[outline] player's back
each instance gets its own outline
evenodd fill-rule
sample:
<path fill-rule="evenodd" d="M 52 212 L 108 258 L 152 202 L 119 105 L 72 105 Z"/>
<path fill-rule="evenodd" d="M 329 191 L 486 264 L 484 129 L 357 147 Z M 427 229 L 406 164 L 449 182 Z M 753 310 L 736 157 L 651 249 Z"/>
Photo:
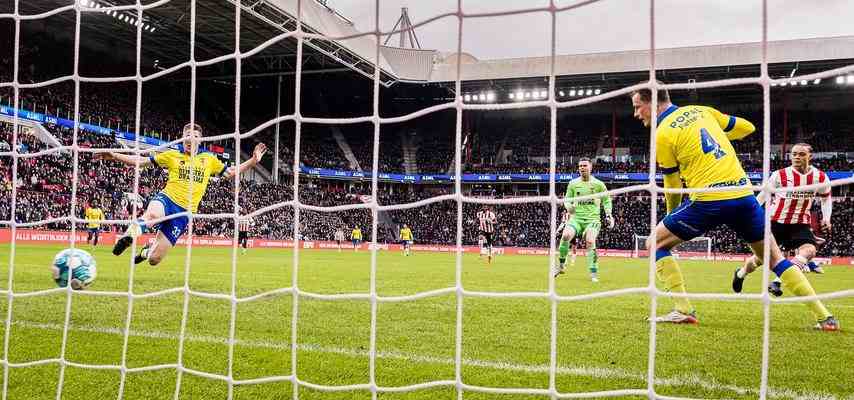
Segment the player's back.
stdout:
<path fill-rule="evenodd" d="M 673 105 L 660 115 L 657 133 L 657 157 L 664 173 L 673 172 L 674 167 L 678 169 L 688 188 L 708 188 L 728 186 L 742 186 L 750 183 L 736 155 L 735 150 L 725 132 L 734 122 L 734 117 L 726 117 L 714 108 L 696 105 L 678 107 Z M 752 190 L 746 188 L 717 192 L 692 193 L 691 200 L 727 200 L 752 195 Z"/>

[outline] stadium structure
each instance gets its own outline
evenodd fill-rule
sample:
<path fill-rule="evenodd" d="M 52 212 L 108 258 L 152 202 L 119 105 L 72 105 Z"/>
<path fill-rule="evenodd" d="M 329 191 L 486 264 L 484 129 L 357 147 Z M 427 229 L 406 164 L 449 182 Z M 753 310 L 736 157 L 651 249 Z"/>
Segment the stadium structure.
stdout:
<path fill-rule="evenodd" d="M 303 49 L 301 115 L 324 118 L 371 116 L 371 81 L 376 65 L 380 66 L 380 117 L 400 116 L 454 100 L 456 64 L 460 63 L 463 102 L 473 105 L 520 103 L 546 98 L 549 57 L 481 61 L 470 55 L 415 48 L 379 45 L 379 63 L 375 62 L 375 36 L 370 35 L 341 40 L 307 40 Z M 264 46 L 261 52 L 241 60 L 240 130 L 254 135 L 241 143 L 242 160 L 255 141 L 266 141 L 273 150 L 269 161 L 253 174 L 258 183 L 288 184 L 292 179 L 293 121 L 270 124 L 271 119 L 293 113 L 296 42 L 293 38 L 274 39 L 295 28 L 296 1 L 239 2 L 242 53 Z M 540 107 L 515 110 L 466 109 L 463 114 L 462 180 L 468 193 L 507 196 L 548 193 L 548 110 Z M 558 110 L 557 182 L 571 180 L 577 158 L 589 155 L 602 161 L 595 174 L 618 187 L 646 181 L 648 132 L 631 117 L 625 98 L 620 97 Z M 847 161 L 827 169 L 832 179 L 851 177 L 850 129 L 844 112 L 852 106 L 850 73 L 827 79 L 795 80 L 772 88 L 772 158 L 796 141 L 819 140 L 817 159 Z M 425 133 L 410 123 L 383 124 L 381 128 L 379 177 L 388 193 L 406 192 L 425 184 L 416 198 L 452 191 L 455 110 L 445 109 L 416 120 Z M 207 2 L 195 3 L 194 58 L 201 66 L 196 67 L 196 113 L 216 134 L 234 132 L 234 60 L 228 57 L 234 50 L 234 12 Z M 144 11 L 140 60 L 141 75 L 162 74 L 143 84 L 143 99 L 168 93 L 178 110 L 189 104 L 190 3 L 178 1 Z M 306 126 L 299 166 L 303 182 L 333 185 L 361 198 L 370 192 L 372 123 Z M 555 60 L 555 98 L 561 102 L 598 96 L 645 80 L 649 63 L 649 51 L 560 55 Z M 96 11 L 81 14 L 81 76 L 133 76 L 136 56 L 136 20 L 132 10 L 97 12 L 98 8 L 124 5 L 120 3 L 87 2 Z M 656 50 L 656 65 L 660 79 L 668 83 L 689 83 L 757 76 L 761 57 L 760 43 L 738 44 Z M 842 67 L 854 60 L 853 37 L 839 37 L 768 42 L 769 75 L 773 78 L 790 78 Z M 755 84 L 674 91 L 675 103 L 716 104 L 725 112 L 748 116 L 761 129 L 761 88 Z M 32 32 L 57 44 L 49 50 L 62 59 L 47 76 L 54 78 L 71 67 L 73 28 L 76 15 L 69 9 L 38 20 L 22 21 L 22 38 Z M 360 34 L 349 20 L 323 3 L 303 2 L 304 31 L 334 37 L 349 37 Z M 82 120 L 101 133 L 115 133 L 118 141 L 131 146 L 134 114 L 127 122 L 105 117 L 99 123 L 89 118 Z M 761 181 L 761 139 L 755 134 L 743 148 L 752 180 Z M 28 89 L 22 89 L 22 109 L 42 113 L 38 118 L 71 117 L 72 105 L 52 112 L 48 104 L 27 104 Z M 21 14 L 37 14 L 68 7 L 64 2 L 21 3 Z M 174 138 L 175 132 L 155 132 L 143 118 L 143 146 Z M 234 141 L 213 142 L 212 149 L 233 161 Z M 390 241 L 399 221 L 385 214 L 382 223 Z M 133 82 L 123 82 L 127 102 L 132 107 L 136 91 Z M 527 131 L 522 142 L 507 128 L 506 119 L 516 119 L 516 131 Z M 97 91 L 108 84 L 82 82 L 80 91 Z M 334 156 L 320 161 L 309 147 Z M 818 120 L 815 109 L 830 114 L 834 120 Z M 840 186 L 838 199 L 847 199 L 848 187 Z M 67 79 L 53 86 L 70 89 L 74 85 Z M 20 66 L 38 63 L 22 55 Z M 8 86 L 2 102 L 12 105 Z M 46 136 L 46 144 L 59 145 L 60 140 Z M 8 108 L 3 118 L 10 121 Z M 180 111 L 186 120 L 190 112 Z"/>

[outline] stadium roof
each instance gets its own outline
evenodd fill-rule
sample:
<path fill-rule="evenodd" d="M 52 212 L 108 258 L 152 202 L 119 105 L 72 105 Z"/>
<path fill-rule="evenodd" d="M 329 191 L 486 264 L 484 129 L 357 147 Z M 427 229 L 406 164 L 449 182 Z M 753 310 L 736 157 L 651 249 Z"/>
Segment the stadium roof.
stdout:
<path fill-rule="evenodd" d="M 456 80 L 457 59 L 462 60 L 460 75 L 462 81 L 525 78 L 549 76 L 551 57 L 538 57 L 480 61 L 469 55 L 463 58 L 452 54 L 437 63 L 428 80 L 432 82 L 447 82 Z M 760 42 L 708 46 L 656 49 L 656 69 L 663 70 L 751 65 L 760 64 L 762 55 Z M 555 74 L 559 76 L 631 72 L 648 70 L 650 63 L 650 51 L 643 50 L 573 55 L 558 55 L 555 60 Z M 768 63 L 774 63 L 854 59 L 854 36 L 792 40 L 768 42 Z"/>

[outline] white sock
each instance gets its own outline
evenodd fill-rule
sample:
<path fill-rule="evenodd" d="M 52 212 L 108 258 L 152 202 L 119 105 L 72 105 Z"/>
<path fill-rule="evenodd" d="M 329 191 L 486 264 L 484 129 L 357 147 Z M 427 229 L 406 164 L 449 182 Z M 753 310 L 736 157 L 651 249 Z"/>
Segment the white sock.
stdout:
<path fill-rule="evenodd" d="M 745 278 L 747 274 L 746 270 L 744 266 L 743 266 L 738 270 L 737 275 L 739 278 L 743 279 Z"/>

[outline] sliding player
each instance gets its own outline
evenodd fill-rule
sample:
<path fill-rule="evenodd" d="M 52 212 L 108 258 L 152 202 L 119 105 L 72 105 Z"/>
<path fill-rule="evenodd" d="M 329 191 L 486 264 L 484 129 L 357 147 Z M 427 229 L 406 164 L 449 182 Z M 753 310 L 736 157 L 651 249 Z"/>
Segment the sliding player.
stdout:
<path fill-rule="evenodd" d="M 812 230 L 810 210 L 814 199 L 819 196 L 821 203 L 822 217 L 821 228 L 827 234 L 831 229 L 832 200 L 830 187 L 818 188 L 775 193 L 770 205 L 772 211 L 771 230 L 773 236 L 784 250 L 797 253 L 792 261 L 805 272 L 823 273 L 822 269 L 811 260 L 816 256 L 817 248 L 825 240 L 815 236 Z M 791 166 L 775 171 L 770 177 L 771 185 L 775 188 L 796 188 L 800 186 L 829 182 L 823 171 L 811 166 L 812 147 L 805 143 L 797 143 L 791 149 Z M 758 257 L 753 256 L 747 259 L 744 266 L 736 270 L 733 278 L 732 287 L 736 293 L 740 293 L 746 276 L 762 264 Z M 781 296 L 783 292 L 780 280 L 777 276 L 768 287 L 769 292 L 776 296 Z M 756 197 L 760 204 L 765 202 L 766 194 L 762 192 Z"/>
<path fill-rule="evenodd" d="M 152 198 L 142 216 L 129 226 L 126 232 L 117 242 L 113 249 L 113 255 L 121 255 L 140 234 L 151 228 L 157 228 L 158 232 L 153 245 L 146 245 L 135 259 L 136 264 L 146 260 L 153 266 L 160 263 L 186 230 L 188 222 L 187 212 L 196 213 L 212 176 L 220 175 L 226 178 L 232 178 L 253 167 L 261 160 L 267 149 L 263 142 L 254 147 L 253 156 L 236 168 L 227 167 L 211 153 L 197 154 L 198 144 L 203 133 L 201 126 L 194 124 L 186 124 L 183 129 L 183 142 L 181 151 L 171 150 L 148 157 L 109 152 L 97 154 L 97 158 L 105 160 L 115 160 L 130 166 L 138 165 L 142 167 L 154 164 L 168 171 L 168 178 L 165 188 Z M 152 222 L 166 217 L 172 217 L 159 222 Z"/>

